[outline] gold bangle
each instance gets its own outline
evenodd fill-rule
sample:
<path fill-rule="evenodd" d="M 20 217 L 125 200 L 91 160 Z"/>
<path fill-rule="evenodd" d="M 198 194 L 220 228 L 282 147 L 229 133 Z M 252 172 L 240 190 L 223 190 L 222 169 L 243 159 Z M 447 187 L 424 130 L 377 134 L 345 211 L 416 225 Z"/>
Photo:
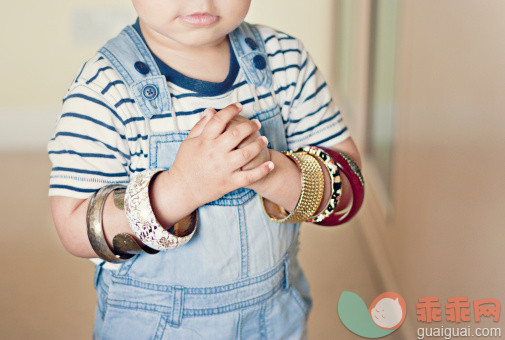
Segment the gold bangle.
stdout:
<path fill-rule="evenodd" d="M 112 244 L 112 249 L 115 254 L 123 257 L 132 256 L 138 254 L 146 253 L 152 255 L 158 253 L 159 251 L 151 248 L 138 241 L 131 235 L 127 233 L 119 233 L 113 237 Z M 116 208 L 120 210 L 124 210 L 124 198 L 126 190 L 126 186 L 113 190 L 113 198 Z"/>
<path fill-rule="evenodd" d="M 120 185 L 109 185 L 104 187 L 103 187 L 94 193 L 90 200 L 88 207 L 86 221 L 88 238 L 93 249 L 98 256 L 102 259 L 109 262 L 122 262 L 134 256 L 126 253 L 120 255 L 113 252 L 108 245 L 104 235 L 102 222 L 104 206 L 106 202 L 108 195 L 115 190 L 124 187 Z"/>
<path fill-rule="evenodd" d="M 273 222 L 282 223 L 286 222 L 291 223 L 298 223 L 307 221 L 317 212 L 324 194 L 324 175 L 323 170 L 316 158 L 305 152 L 282 151 L 282 153 L 294 161 L 300 169 L 301 173 L 301 180 L 302 188 L 300 196 L 296 206 L 290 214 L 282 207 L 275 205 L 275 216 L 270 216 L 265 207 L 265 198 L 260 197 L 263 209 L 268 218 Z M 266 203 L 271 204 L 270 201 Z"/>
<path fill-rule="evenodd" d="M 335 211 L 335 207 L 337 206 L 342 194 L 342 187 L 340 173 L 338 167 L 335 163 L 330 155 L 326 152 L 320 148 L 316 146 L 303 146 L 305 147 L 300 147 L 294 150 L 294 152 L 299 152 L 303 151 L 308 153 L 320 160 L 325 166 L 328 172 L 330 179 L 329 185 L 331 189 L 331 194 L 329 199 L 326 205 L 322 211 L 317 215 L 311 217 L 307 222 L 316 223 L 322 221 L 329 216 Z"/>

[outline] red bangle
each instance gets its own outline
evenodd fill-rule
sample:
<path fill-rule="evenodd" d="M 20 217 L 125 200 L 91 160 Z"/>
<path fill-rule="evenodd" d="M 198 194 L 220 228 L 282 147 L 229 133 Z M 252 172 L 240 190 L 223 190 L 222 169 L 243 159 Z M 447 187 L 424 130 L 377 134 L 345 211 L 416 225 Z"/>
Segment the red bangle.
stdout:
<path fill-rule="evenodd" d="M 315 222 L 315 224 L 326 226 L 336 226 L 348 222 L 359 211 L 364 199 L 364 179 L 358 166 L 354 160 L 344 153 L 327 147 L 317 146 L 330 155 L 339 169 L 348 179 L 350 183 L 353 196 L 352 199 L 351 207 L 348 211 L 334 213 L 320 222 Z"/>

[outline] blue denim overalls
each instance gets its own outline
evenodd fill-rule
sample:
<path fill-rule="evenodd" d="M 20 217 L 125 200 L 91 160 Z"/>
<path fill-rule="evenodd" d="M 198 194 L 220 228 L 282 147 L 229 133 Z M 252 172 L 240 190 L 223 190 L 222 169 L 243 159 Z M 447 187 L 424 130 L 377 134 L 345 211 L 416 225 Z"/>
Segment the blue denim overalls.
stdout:
<path fill-rule="evenodd" d="M 140 254 L 123 263 L 117 271 L 107 270 L 98 265 L 95 271 L 95 284 L 98 298 L 94 335 L 98 339 L 299 339 L 305 336 L 307 318 L 311 305 L 308 284 L 297 262 L 299 224 L 278 224 L 267 219 L 261 207 L 259 196 L 253 190 L 241 188 L 199 208 L 197 230 L 192 239 L 182 247 L 154 255 Z M 108 59 L 130 89 L 132 97 L 140 108 L 147 125 L 153 115 L 169 112 L 177 119 L 171 107 L 171 99 L 165 78 L 160 72 L 148 48 L 134 29 L 129 25 L 119 35 L 108 42 L 99 52 Z M 253 25 L 244 22 L 229 35 L 230 43 L 251 87 L 265 86 L 273 95 L 272 73 L 268 65 L 263 41 Z M 187 136 L 190 130 L 177 130 L 149 134 L 149 164 L 151 168 L 170 168 L 181 143 Z M 268 137 L 271 149 L 286 150 L 287 146 L 280 108 L 277 104 L 269 108 L 259 108 L 251 118 L 258 118 L 262 125 L 260 132 Z"/>

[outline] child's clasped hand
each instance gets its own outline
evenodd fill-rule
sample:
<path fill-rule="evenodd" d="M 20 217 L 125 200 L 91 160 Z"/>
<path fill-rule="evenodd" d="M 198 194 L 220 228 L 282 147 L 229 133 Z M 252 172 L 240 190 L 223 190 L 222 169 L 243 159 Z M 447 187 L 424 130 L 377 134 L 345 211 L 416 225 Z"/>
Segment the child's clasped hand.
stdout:
<path fill-rule="evenodd" d="M 176 174 L 180 179 L 184 181 L 187 192 L 199 206 L 215 200 L 232 191 L 242 187 L 247 187 L 265 177 L 273 168 L 267 147 L 268 143 L 267 139 L 257 133 L 261 126 L 257 119 L 249 120 L 243 117 L 238 116 L 242 109 L 240 102 L 229 106 L 217 112 L 212 109 L 205 109 L 205 115 L 191 130 L 186 139 L 182 142 L 170 171 Z"/>

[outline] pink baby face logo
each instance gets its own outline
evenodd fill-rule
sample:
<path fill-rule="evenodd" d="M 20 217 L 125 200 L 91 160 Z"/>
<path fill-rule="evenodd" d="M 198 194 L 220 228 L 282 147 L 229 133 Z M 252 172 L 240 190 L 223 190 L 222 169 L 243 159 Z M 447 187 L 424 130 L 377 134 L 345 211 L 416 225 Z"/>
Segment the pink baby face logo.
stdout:
<path fill-rule="evenodd" d="M 404 321 L 406 314 L 406 304 L 402 296 L 394 292 L 385 292 L 376 297 L 369 307 L 369 313 L 374 323 L 379 327 L 383 329 L 397 329 Z"/>

